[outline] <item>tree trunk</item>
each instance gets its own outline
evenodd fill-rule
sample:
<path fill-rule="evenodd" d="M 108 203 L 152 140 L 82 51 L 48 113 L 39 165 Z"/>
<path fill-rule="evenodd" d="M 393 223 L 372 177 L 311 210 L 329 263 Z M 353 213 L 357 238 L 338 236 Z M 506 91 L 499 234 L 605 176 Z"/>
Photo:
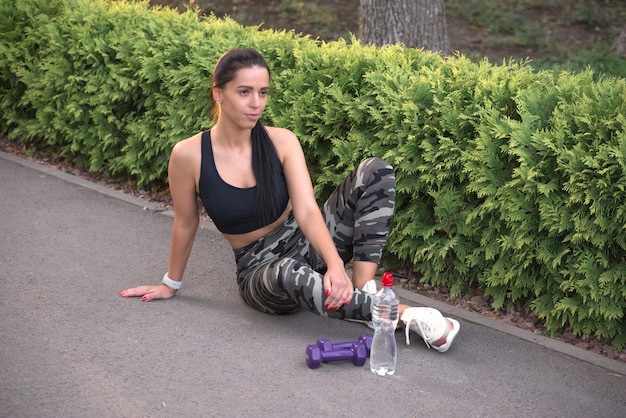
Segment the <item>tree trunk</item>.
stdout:
<path fill-rule="evenodd" d="M 618 38 L 614 41 L 610 51 L 611 53 L 626 59 L 626 24 L 622 28 Z"/>
<path fill-rule="evenodd" d="M 360 0 L 360 40 L 365 44 L 373 44 L 378 46 L 401 43 L 408 48 L 423 48 L 433 51 L 439 52 L 443 55 L 447 55 L 449 51 L 449 44 L 446 25 L 444 0 Z"/>

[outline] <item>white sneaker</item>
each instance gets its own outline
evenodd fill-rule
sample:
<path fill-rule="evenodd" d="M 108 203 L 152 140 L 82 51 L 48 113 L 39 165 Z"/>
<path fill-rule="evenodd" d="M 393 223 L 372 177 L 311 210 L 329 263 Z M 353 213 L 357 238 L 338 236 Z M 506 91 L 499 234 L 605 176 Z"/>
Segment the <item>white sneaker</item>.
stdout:
<path fill-rule="evenodd" d="M 440 352 L 444 352 L 448 350 L 460 328 L 459 322 L 450 318 L 444 318 L 440 312 L 434 308 L 422 307 L 412 307 L 404 310 L 401 320 L 405 323 L 406 343 L 410 344 L 409 334 L 411 330 L 422 337 L 428 347 L 433 348 Z"/>
<path fill-rule="evenodd" d="M 361 289 L 362 291 L 375 295 L 377 291 L 376 280 L 372 279 L 365 283 Z"/>

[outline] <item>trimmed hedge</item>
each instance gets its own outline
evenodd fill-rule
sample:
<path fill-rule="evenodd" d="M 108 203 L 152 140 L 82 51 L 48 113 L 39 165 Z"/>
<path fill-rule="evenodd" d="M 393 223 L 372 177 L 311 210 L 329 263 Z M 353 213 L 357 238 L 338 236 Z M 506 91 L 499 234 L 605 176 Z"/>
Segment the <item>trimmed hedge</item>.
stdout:
<path fill-rule="evenodd" d="M 593 80 L 593 73 L 536 72 L 524 63 L 476 64 L 463 57 L 445 59 L 429 52 L 393 46 L 378 49 L 360 44 L 357 40 L 324 43 L 292 33 L 242 27 L 232 20 L 212 17 L 199 20 L 193 11 L 181 15 L 169 9 L 149 9 L 147 2 L 131 3 L 100 0 L 0 0 L 0 130 L 12 139 L 53 148 L 59 154 L 90 170 L 134 179 L 141 188 L 154 188 L 165 183 L 169 151 L 176 142 L 211 126 L 210 79 L 214 62 L 228 48 L 246 46 L 260 49 L 272 67 L 272 96 L 265 115 L 265 124 L 291 128 L 301 139 L 316 186 L 316 194 L 321 202 L 344 175 L 367 156 L 381 156 L 395 166 L 398 183 L 397 209 L 385 259 L 387 267 L 403 267 L 424 273 L 425 282 L 448 286 L 454 295 L 478 286 L 494 297 L 494 307 L 523 306 L 536 312 L 552 333 L 569 326 L 575 332 L 611 341 L 617 350 L 626 346 L 626 172 L 626 82 L 622 79 Z"/>

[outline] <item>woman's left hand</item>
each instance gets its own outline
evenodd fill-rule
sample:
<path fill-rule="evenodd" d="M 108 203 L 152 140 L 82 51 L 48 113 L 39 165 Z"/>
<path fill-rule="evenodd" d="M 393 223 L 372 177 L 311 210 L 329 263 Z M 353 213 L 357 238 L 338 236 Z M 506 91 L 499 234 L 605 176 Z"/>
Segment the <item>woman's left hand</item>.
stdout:
<path fill-rule="evenodd" d="M 123 290 L 119 292 L 120 296 L 125 297 L 141 297 L 143 302 L 159 299 L 168 299 L 174 297 L 177 291 L 169 287 L 164 284 L 159 285 L 149 286 L 142 286 L 134 288 Z"/>
<path fill-rule="evenodd" d="M 326 296 L 325 304 L 326 310 L 336 310 L 342 306 L 350 302 L 354 293 L 354 287 L 352 282 L 348 275 L 347 275 L 343 266 L 341 268 L 331 269 L 329 268 L 324 276 L 324 288 Z"/>

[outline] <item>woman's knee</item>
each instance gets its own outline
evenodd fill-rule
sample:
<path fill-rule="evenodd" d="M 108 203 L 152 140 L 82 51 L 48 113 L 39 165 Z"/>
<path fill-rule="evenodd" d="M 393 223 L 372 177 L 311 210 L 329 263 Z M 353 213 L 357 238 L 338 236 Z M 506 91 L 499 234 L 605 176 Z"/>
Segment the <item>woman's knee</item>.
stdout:
<path fill-rule="evenodd" d="M 379 157 L 369 157 L 361 162 L 360 165 L 365 167 L 369 167 L 375 171 L 379 169 L 392 169 L 393 171 L 393 167 L 387 162 L 381 158 Z"/>
<path fill-rule="evenodd" d="M 370 178 L 379 179 L 387 183 L 392 182 L 395 186 L 395 175 L 393 166 L 384 160 L 378 157 L 371 157 L 361 162 L 357 170 L 366 178 Z"/>
<path fill-rule="evenodd" d="M 359 166 L 357 170 L 359 173 L 358 175 L 363 183 L 370 191 L 377 190 L 376 194 L 381 198 L 385 196 L 384 200 L 388 200 L 391 205 L 395 202 L 396 184 L 395 172 L 392 166 L 384 160 L 378 157 L 370 157 L 362 162 Z"/>

